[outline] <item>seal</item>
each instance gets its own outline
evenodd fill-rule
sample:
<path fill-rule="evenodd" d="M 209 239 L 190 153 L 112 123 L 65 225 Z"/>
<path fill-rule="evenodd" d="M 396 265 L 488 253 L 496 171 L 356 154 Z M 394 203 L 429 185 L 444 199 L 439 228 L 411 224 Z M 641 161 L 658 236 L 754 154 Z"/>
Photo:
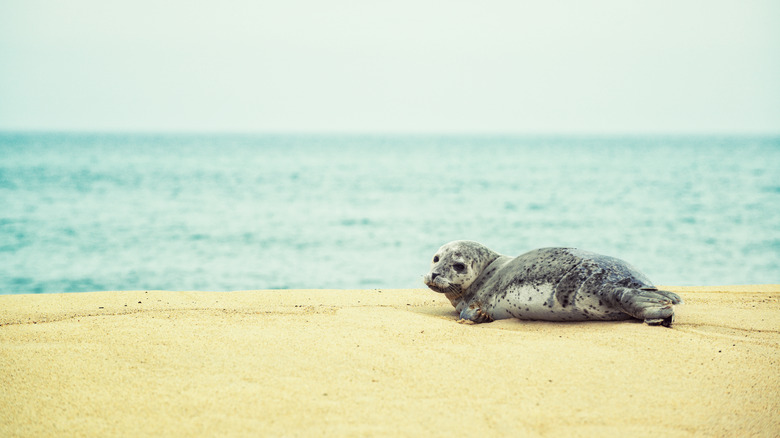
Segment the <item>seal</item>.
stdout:
<path fill-rule="evenodd" d="M 482 323 L 500 319 L 515 318 L 527 320 L 570 321 L 639 319 L 651 325 L 671 326 L 674 318 L 674 305 L 683 303 L 678 294 L 657 289 L 645 275 L 623 260 L 573 248 L 544 248 L 533 250 L 514 258 L 502 255 L 476 242 L 470 241 L 453 241 L 442 246 L 433 257 L 430 272 L 424 276 L 424 283 L 435 292 L 444 293 L 459 314 L 461 322 Z"/>

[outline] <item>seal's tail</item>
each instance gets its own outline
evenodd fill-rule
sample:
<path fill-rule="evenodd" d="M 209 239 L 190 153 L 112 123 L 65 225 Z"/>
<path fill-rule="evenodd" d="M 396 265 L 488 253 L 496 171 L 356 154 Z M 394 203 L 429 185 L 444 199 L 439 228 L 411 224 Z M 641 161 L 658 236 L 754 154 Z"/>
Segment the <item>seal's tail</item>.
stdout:
<path fill-rule="evenodd" d="M 618 287 L 612 290 L 612 297 L 614 304 L 623 309 L 626 313 L 651 325 L 662 325 L 667 327 L 671 326 L 674 319 L 674 305 L 683 303 L 682 299 L 676 294 L 672 292 L 660 290 L 650 287 L 636 289 L 632 288 Z"/>

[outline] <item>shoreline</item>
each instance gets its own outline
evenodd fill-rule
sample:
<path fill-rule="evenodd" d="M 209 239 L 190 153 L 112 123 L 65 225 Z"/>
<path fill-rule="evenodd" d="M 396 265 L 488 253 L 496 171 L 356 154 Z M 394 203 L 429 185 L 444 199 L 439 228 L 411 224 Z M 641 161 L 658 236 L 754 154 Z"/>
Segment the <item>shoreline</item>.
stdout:
<path fill-rule="evenodd" d="M 426 290 L 285 290 L 216 292 L 124 291 L 0 296 L 0 436 L 247 435 L 460 435 L 476 430 L 498 435 L 553 436 L 623 436 L 780 435 L 780 375 L 780 285 L 747 286 L 661 287 L 679 293 L 686 303 L 676 307 L 676 323 L 669 329 L 630 321 L 562 323 L 508 320 L 478 325 L 456 324 L 454 310 L 445 297 Z"/>

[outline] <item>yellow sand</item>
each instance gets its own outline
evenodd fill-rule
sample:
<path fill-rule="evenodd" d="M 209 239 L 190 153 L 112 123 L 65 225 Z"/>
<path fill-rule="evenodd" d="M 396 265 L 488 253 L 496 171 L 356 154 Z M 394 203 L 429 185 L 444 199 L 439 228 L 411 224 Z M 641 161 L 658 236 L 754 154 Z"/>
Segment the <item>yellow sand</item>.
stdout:
<path fill-rule="evenodd" d="M 424 290 L 299 290 L 231 292 L 112 292 L 42 295 L 0 296 L 0 436 L 435 436 L 663 436 L 780 436 L 780 285 L 769 286 L 672 288 L 684 298 L 672 329 L 631 322 L 556 323 L 507 320 L 481 325 L 457 324 L 452 307 L 443 296 Z"/>

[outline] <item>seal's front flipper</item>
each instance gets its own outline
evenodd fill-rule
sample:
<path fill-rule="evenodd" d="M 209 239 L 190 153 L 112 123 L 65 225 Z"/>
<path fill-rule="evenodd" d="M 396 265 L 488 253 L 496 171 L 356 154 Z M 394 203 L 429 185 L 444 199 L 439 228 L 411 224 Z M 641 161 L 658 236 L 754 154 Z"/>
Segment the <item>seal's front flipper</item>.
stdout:
<path fill-rule="evenodd" d="M 472 304 L 460 313 L 460 318 L 458 322 L 485 323 L 493 321 L 493 318 L 485 312 L 476 304 Z"/>
<path fill-rule="evenodd" d="M 637 289 L 621 287 L 616 287 L 607 293 L 607 298 L 616 306 L 635 318 L 643 320 L 650 325 L 661 325 L 666 327 L 670 327 L 674 319 L 674 304 L 682 304 L 682 300 L 677 294 L 667 291 L 663 291 L 652 288 L 645 288 Z"/>

